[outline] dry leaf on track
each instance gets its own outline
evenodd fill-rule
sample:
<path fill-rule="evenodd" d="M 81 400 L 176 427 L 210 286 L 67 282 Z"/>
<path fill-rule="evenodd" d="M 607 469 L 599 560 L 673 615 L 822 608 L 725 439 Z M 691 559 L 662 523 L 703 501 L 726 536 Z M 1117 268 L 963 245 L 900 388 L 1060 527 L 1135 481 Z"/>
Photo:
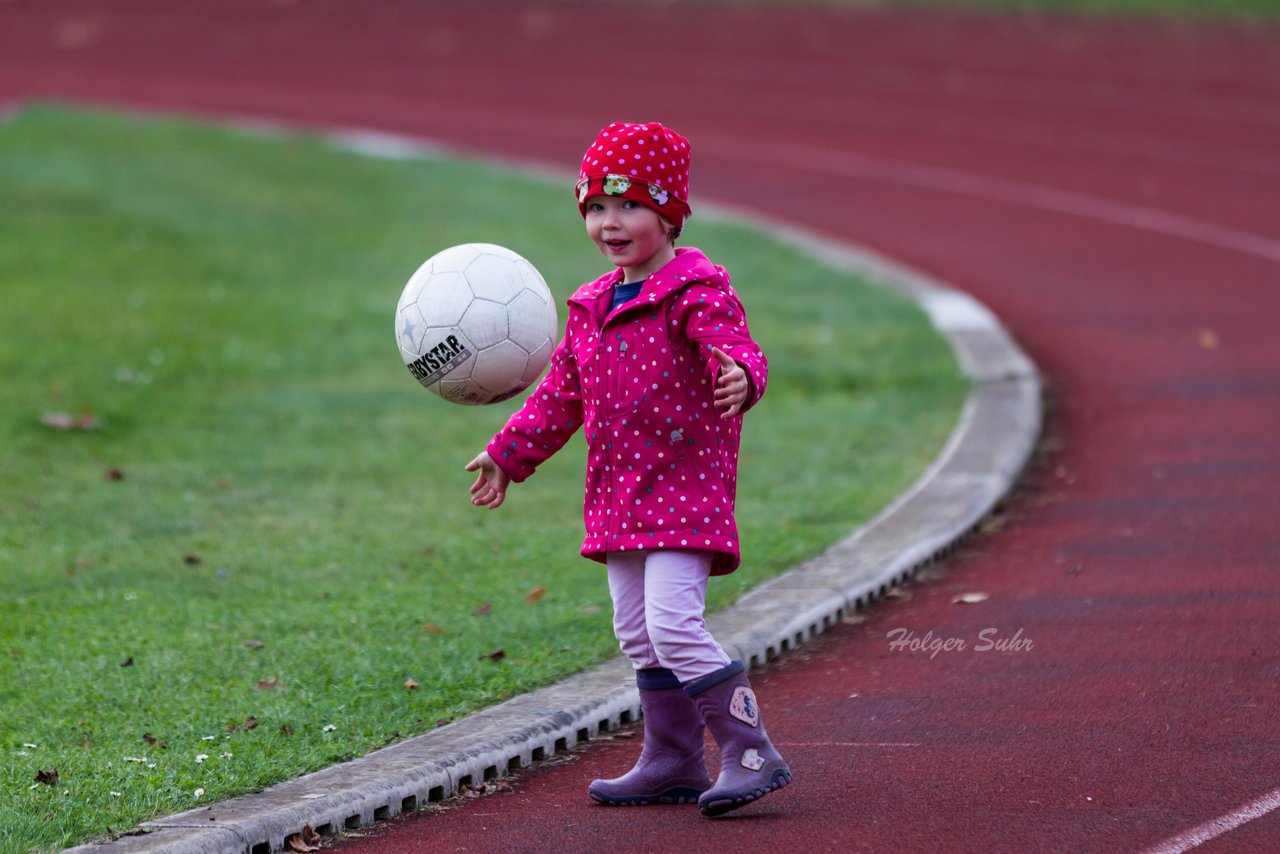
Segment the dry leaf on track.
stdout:
<path fill-rule="evenodd" d="M 320 835 L 308 824 L 299 833 L 292 835 L 286 839 L 286 849 L 293 852 L 299 852 L 303 854 L 320 850 L 318 846 L 321 841 Z"/>

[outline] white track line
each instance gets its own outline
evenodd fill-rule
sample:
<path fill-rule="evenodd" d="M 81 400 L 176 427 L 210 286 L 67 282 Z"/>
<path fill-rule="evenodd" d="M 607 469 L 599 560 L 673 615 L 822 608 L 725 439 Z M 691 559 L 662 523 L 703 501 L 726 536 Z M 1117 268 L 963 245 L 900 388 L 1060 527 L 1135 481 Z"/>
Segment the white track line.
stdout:
<path fill-rule="evenodd" d="M 921 137 L 1045 149 L 1141 159 L 1146 162 L 1196 166 L 1219 170 L 1225 169 L 1270 177 L 1280 176 L 1280 160 L 1274 157 L 1256 157 L 1215 144 L 1185 144 L 1164 137 L 1138 132 L 1089 130 L 1087 137 L 1072 128 L 1056 133 L 1040 125 L 1003 118 L 999 129 L 958 124 L 962 115 L 959 111 L 941 111 L 904 110 L 891 117 L 884 110 L 860 112 L 854 103 L 833 127 L 841 133 L 860 130 L 902 132 Z"/>
<path fill-rule="evenodd" d="M 1276 789 L 1228 813 L 1205 822 L 1156 845 L 1143 850 L 1140 854 L 1181 854 L 1234 829 L 1245 823 L 1265 815 L 1280 808 L 1280 789 Z"/>
<path fill-rule="evenodd" d="M 1197 92 L 1190 95 L 1174 95 L 1162 89 L 1161 83 L 1110 83 L 1103 89 L 1094 81 L 1079 83 L 1072 79 L 1045 77 L 1024 77 L 1007 73 L 974 72 L 969 70 L 942 80 L 944 91 L 951 96 L 1014 102 L 1046 107 L 1104 110 L 1127 114 L 1139 112 L 1166 117 L 1221 123 L 1227 122 L 1247 124 L 1278 125 L 1280 121 L 1273 99 L 1266 97 L 1206 97 Z M 911 76 L 898 69 L 888 81 L 902 92 L 936 94 L 940 88 L 935 73 Z M 887 87 L 882 92 L 893 94 Z"/>
<path fill-rule="evenodd" d="M 911 61 L 893 63 L 859 64 L 841 69 L 852 81 L 849 92 L 857 98 L 863 95 L 945 97 L 957 102 L 963 99 L 1012 102 L 1038 107 L 1101 110 L 1127 115 L 1137 112 L 1158 116 L 1220 123 L 1231 122 L 1271 126 L 1280 125 L 1280 117 L 1270 93 L 1252 96 L 1216 96 L 1200 91 L 1185 93 L 1169 91 L 1164 80 L 1103 81 L 1090 79 L 1082 81 L 1053 72 L 1033 76 L 1013 73 L 1005 69 L 979 71 L 969 68 L 950 68 L 943 72 L 915 67 Z M 771 61 L 766 57 L 753 64 L 744 81 L 758 88 L 794 78 L 798 61 L 787 59 Z M 811 73 L 815 59 L 806 58 L 803 68 Z"/>
<path fill-rule="evenodd" d="M 921 745 L 917 742 L 865 742 L 853 741 L 831 742 L 791 742 L 775 741 L 775 746 L 788 747 L 817 747 L 821 748 L 832 747 L 866 747 L 889 748 L 913 748 Z"/>
<path fill-rule="evenodd" d="M 753 149 L 744 148 L 735 140 L 720 138 L 716 141 L 717 157 L 751 161 L 771 166 L 785 165 L 830 176 L 834 175 L 921 188 L 1086 218 L 1192 241 L 1280 263 L 1280 240 L 1145 206 L 1116 201 L 1032 183 L 989 176 L 962 170 L 921 165 L 865 156 L 812 146 L 758 143 Z M 703 134 L 705 148 L 709 134 Z"/>

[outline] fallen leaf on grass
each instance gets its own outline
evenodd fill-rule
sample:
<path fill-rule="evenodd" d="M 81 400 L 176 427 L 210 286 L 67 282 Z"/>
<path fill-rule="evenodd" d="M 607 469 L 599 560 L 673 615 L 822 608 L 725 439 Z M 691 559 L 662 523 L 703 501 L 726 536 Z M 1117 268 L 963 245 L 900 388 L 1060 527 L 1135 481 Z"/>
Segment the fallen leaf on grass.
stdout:
<path fill-rule="evenodd" d="M 144 732 L 141 739 L 148 745 L 157 747 L 162 750 L 167 749 L 167 743 L 163 740 L 159 739 L 149 732 Z"/>
<path fill-rule="evenodd" d="M 537 604 L 545 595 L 547 591 L 545 587 L 536 587 L 526 594 L 524 600 L 529 604 Z"/>
<path fill-rule="evenodd" d="M 197 565 L 201 563 L 202 559 L 199 555 L 193 554 L 188 554 L 184 556 L 183 560 L 186 565 L 191 566 Z"/>
<path fill-rule="evenodd" d="M 265 645 L 263 641 L 256 639 L 250 639 L 243 643 L 243 647 L 250 649 L 262 649 Z"/>
<path fill-rule="evenodd" d="M 419 683 L 411 677 L 406 679 L 404 686 L 407 690 L 412 691 L 419 687 Z"/>
<path fill-rule="evenodd" d="M 57 784 L 59 780 L 59 773 L 57 768 L 43 770 L 38 770 L 34 778 L 35 782 L 38 783 L 52 786 Z"/>
<path fill-rule="evenodd" d="M 426 632 L 437 635 L 443 635 L 445 630 L 433 623 L 426 623 L 423 628 Z"/>
<path fill-rule="evenodd" d="M 135 660 L 130 656 L 120 662 L 119 666 L 123 668 L 124 667 L 129 667 L 135 665 Z"/>
<path fill-rule="evenodd" d="M 104 475 L 107 480 L 115 482 L 123 481 L 125 477 L 124 473 L 121 469 L 112 467 L 106 470 Z"/>
<path fill-rule="evenodd" d="M 959 595 L 952 599 L 952 604 L 973 604 L 982 602 L 989 598 L 989 594 L 982 592 L 972 592 Z"/>
<path fill-rule="evenodd" d="M 255 685 L 255 691 L 265 691 L 274 690 L 278 685 L 279 679 L 278 675 L 270 678 L 259 680 Z"/>
<path fill-rule="evenodd" d="M 505 656 L 505 651 L 503 648 L 499 648 L 479 657 L 482 659 L 487 658 L 492 661 L 501 661 Z"/>
<path fill-rule="evenodd" d="M 98 428 L 99 424 L 95 415 L 89 411 L 85 411 L 77 415 L 59 412 L 47 412 L 43 414 L 40 420 L 43 425 L 56 430 L 65 431 L 79 430 L 84 431 L 94 430 Z"/>
<path fill-rule="evenodd" d="M 479 616 L 488 616 L 491 612 L 491 603 L 485 601 L 472 612 L 472 615 Z"/>
<path fill-rule="evenodd" d="M 258 721 L 255 716 L 249 716 L 241 723 L 233 722 L 227 726 L 228 732 L 234 732 L 240 729 L 249 730 L 256 728 L 258 725 Z"/>

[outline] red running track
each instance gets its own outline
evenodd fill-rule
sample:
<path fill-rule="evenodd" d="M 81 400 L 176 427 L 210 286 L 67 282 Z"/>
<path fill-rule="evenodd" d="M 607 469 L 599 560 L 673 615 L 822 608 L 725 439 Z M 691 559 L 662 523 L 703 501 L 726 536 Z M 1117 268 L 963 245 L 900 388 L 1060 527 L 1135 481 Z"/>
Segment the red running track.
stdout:
<path fill-rule="evenodd" d="M 476 151 L 539 161 L 569 173 L 587 140 L 608 120 L 661 118 L 693 138 L 695 198 L 733 203 L 877 249 L 966 289 L 997 311 L 1042 368 L 1053 394 L 1047 449 L 998 524 L 903 598 L 875 606 L 864 622 L 842 626 L 756 677 L 769 727 L 798 775 L 790 788 L 720 821 L 703 820 L 691 809 L 615 810 L 590 805 L 584 783 L 627 767 L 639 747 L 633 738 L 602 745 L 515 778 L 514 790 L 396 823 L 349 847 L 354 851 L 660 851 L 671 850 L 1090 851 L 1183 850 L 1224 828 L 1202 850 L 1280 851 L 1280 333 L 1280 29 L 1016 15 L 590 2 L 351 3 L 344 0 L 12 1 L 0 3 L 0 100 L 48 97 L 416 133 Z M 915 653 L 890 646 L 893 629 L 967 642 L 965 651 Z M 1033 643 L 1015 652 L 977 651 L 984 629 Z M 951 604 L 960 591 L 989 593 L 979 605 Z"/>

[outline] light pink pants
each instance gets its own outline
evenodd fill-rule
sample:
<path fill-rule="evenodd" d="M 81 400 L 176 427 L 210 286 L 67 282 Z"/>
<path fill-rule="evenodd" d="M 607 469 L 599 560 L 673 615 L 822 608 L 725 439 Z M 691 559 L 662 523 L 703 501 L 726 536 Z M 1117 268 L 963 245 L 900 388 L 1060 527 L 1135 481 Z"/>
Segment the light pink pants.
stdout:
<path fill-rule="evenodd" d="M 730 663 L 730 659 L 708 631 L 704 619 L 705 597 L 712 559 L 709 552 L 672 550 L 609 553 L 607 560 L 608 580 L 614 608 L 614 629 L 622 650 L 637 670 L 658 667 L 670 669 L 684 683 L 715 672 Z"/>

